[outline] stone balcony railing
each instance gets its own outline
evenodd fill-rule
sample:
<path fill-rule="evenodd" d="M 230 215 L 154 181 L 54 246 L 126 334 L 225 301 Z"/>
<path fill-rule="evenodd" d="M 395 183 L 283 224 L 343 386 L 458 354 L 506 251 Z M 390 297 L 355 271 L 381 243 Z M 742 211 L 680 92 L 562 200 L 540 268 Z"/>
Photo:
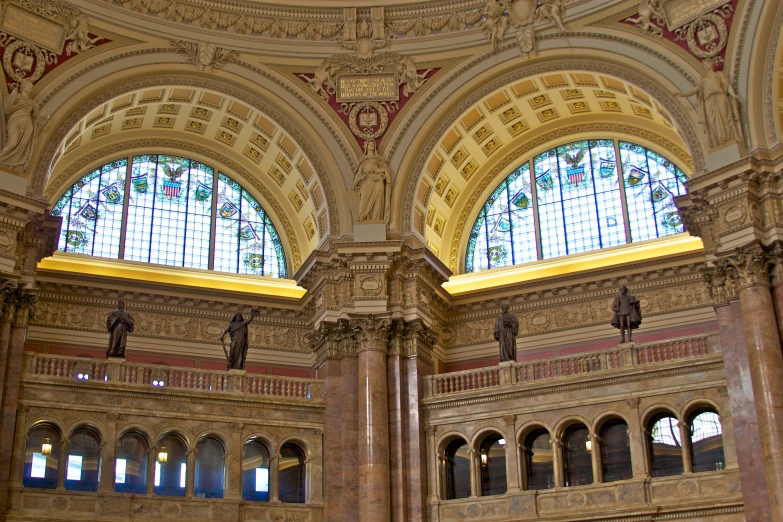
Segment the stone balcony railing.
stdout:
<path fill-rule="evenodd" d="M 103 382 L 126 385 L 136 388 L 147 388 L 198 391 L 219 394 L 227 394 L 289 399 L 305 401 L 323 401 L 323 380 L 249 374 L 237 370 L 223 371 L 183 368 L 126 362 L 121 360 L 100 360 L 27 352 L 22 373 L 47 378 L 77 380 L 84 382 Z"/>
<path fill-rule="evenodd" d="M 613 349 L 578 354 L 571 356 L 529 361 L 430 376 L 426 377 L 424 382 L 425 398 L 437 399 L 464 393 L 474 393 L 478 390 L 491 389 L 504 389 L 508 387 L 532 384 L 552 379 L 560 379 L 591 374 L 608 374 L 612 372 L 669 363 L 686 359 L 697 358 L 720 352 L 719 337 L 715 334 L 703 334 L 638 344 L 628 343 Z"/>

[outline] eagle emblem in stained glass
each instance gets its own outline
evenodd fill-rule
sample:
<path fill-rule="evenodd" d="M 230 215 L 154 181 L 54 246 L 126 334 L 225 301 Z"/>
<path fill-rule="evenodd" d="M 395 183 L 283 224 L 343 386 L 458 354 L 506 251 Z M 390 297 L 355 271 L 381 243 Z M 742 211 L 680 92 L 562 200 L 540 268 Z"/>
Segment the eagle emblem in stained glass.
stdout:
<path fill-rule="evenodd" d="M 179 156 L 149 154 L 134 156 L 129 164 L 126 159 L 116 160 L 88 173 L 73 184 L 53 206 L 52 214 L 64 216 L 59 246 L 60 250 L 90 255 L 176 266 L 280 277 L 286 277 L 286 260 L 281 240 L 272 222 L 260 203 L 238 183 L 225 174 L 217 172 L 210 166 Z M 126 198 L 126 186 L 129 181 L 130 189 Z"/>
<path fill-rule="evenodd" d="M 685 231 L 674 201 L 675 197 L 686 193 L 685 182 L 688 178 L 674 163 L 648 148 L 627 142 L 602 139 L 567 143 L 538 154 L 515 170 L 492 191 L 478 215 L 469 235 L 465 261 L 465 272 L 472 272 L 625 244 L 631 241 L 640 241 Z"/>

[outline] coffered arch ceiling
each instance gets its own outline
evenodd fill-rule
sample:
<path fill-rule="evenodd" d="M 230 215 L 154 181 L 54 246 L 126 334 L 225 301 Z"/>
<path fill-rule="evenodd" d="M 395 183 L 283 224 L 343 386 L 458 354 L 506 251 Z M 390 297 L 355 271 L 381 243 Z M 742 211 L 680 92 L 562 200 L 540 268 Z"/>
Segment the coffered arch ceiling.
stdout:
<path fill-rule="evenodd" d="M 676 127 L 672 115 L 648 93 L 635 85 L 610 75 L 577 70 L 548 72 L 526 77 L 493 90 L 466 109 L 439 135 L 418 172 L 409 181 L 416 179 L 410 227 L 423 236 L 429 246 L 454 273 L 459 272 L 468 229 L 487 196 L 501 180 L 520 164 L 539 152 L 573 139 L 619 137 L 651 147 L 674 161 L 690 175 L 694 170 L 693 160 L 685 142 Z"/>
<path fill-rule="evenodd" d="M 200 160 L 228 173 L 246 186 L 255 195 L 270 214 L 284 240 L 292 268 L 296 270 L 303 260 L 330 232 L 330 211 L 324 184 L 306 150 L 300 142 L 267 114 L 243 100 L 212 89 L 181 84 L 168 85 L 164 84 L 123 93 L 97 105 L 74 123 L 56 147 L 51 165 L 51 174 L 45 190 L 46 199 L 52 204 L 64 190 L 90 169 L 107 161 L 130 154 L 147 153 L 173 153 Z"/>

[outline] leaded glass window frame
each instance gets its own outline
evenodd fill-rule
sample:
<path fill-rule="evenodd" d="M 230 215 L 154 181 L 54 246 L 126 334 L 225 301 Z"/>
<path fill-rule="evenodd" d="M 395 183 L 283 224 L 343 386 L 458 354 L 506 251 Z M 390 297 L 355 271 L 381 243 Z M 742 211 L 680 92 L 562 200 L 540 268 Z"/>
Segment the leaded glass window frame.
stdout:
<path fill-rule="evenodd" d="M 93 256 L 158 264 L 167 266 L 213 270 L 222 272 L 287 278 L 287 259 L 281 238 L 269 215 L 255 196 L 226 172 L 196 160 L 169 153 L 134 154 L 114 160 L 90 170 L 65 191 L 52 208 L 51 214 L 64 217 L 59 244 L 59 250 Z M 229 190 L 236 192 L 238 205 L 224 208 Z"/>
<path fill-rule="evenodd" d="M 684 226 L 674 203 L 674 197 L 685 194 L 688 177 L 674 162 L 650 148 L 620 138 L 599 138 L 570 141 L 545 150 L 519 165 L 494 188 L 478 213 L 469 234 L 465 254 L 465 273 L 475 272 L 618 246 L 684 232 Z"/>

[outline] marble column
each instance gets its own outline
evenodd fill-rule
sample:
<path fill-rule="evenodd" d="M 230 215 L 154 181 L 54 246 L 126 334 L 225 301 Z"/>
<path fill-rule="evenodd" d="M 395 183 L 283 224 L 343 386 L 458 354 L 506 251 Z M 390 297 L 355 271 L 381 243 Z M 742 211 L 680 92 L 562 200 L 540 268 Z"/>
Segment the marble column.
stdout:
<path fill-rule="evenodd" d="M 504 422 L 507 428 L 505 435 L 506 447 L 505 445 L 506 459 L 506 470 L 507 492 L 512 493 L 518 492 L 522 490 L 520 478 L 520 466 L 519 461 L 521 455 L 518 450 L 518 444 L 515 443 L 516 432 L 515 427 L 516 416 L 512 414 L 508 415 L 504 415 Z"/>
<path fill-rule="evenodd" d="M 5 375 L 8 358 L 8 351 L 12 324 L 16 308 L 16 291 L 18 287 L 16 282 L 8 280 L 0 280 L 0 404 L 2 404 L 3 392 L 3 387 L 2 385 L 5 381 Z"/>
<path fill-rule="evenodd" d="M 2 385 L 3 390 L 2 403 L 0 411 L 0 493 L 0 521 L 4 520 L 7 507 L 8 497 L 7 493 L 9 484 L 16 429 L 17 411 L 25 340 L 30 316 L 35 307 L 36 299 L 35 294 L 16 289 L 12 298 L 15 306 L 13 317 L 13 323 L 9 333 L 5 371 L 5 379 Z"/>
<path fill-rule="evenodd" d="M 629 409 L 628 420 L 628 434 L 633 478 L 645 478 L 649 474 L 648 465 L 649 461 L 645 453 L 646 432 L 640 424 L 639 403 L 639 398 L 626 399 L 626 405 Z"/>
<path fill-rule="evenodd" d="M 325 400 L 324 425 L 324 446 L 326 450 L 323 454 L 324 478 L 325 522 L 342 522 L 343 490 L 342 470 L 343 456 L 343 435 L 342 430 L 343 412 L 341 362 L 340 358 L 329 358 L 319 370 L 325 372 L 324 391 Z"/>
<path fill-rule="evenodd" d="M 115 463 L 117 440 L 116 430 L 119 414 L 113 412 L 106 414 L 106 432 L 102 441 L 101 452 L 101 469 L 99 487 L 99 492 L 104 493 L 110 493 L 114 491 L 115 477 L 116 468 Z"/>
<path fill-rule="evenodd" d="M 390 522 L 389 444 L 389 436 L 386 359 L 387 353 L 387 338 L 391 320 L 385 317 L 376 317 L 371 314 L 353 321 L 354 335 L 357 340 L 358 366 L 358 396 L 359 474 L 359 522 Z"/>
<path fill-rule="evenodd" d="M 150 495 L 154 494 L 154 488 L 155 466 L 157 462 L 158 447 L 154 445 L 149 447 L 147 458 L 146 492 L 146 494 Z"/>
<path fill-rule="evenodd" d="M 596 434 L 590 433 L 588 439 L 591 443 L 591 460 L 593 475 L 593 483 L 602 483 L 603 481 L 602 465 L 600 449 L 601 439 Z"/>
<path fill-rule="evenodd" d="M 279 459 L 280 461 L 279 453 L 276 453 L 270 457 L 269 468 L 270 481 L 269 488 L 269 502 L 279 502 Z"/>
<path fill-rule="evenodd" d="M 404 325 L 402 321 L 395 320 L 392 324 L 387 361 L 388 416 L 389 422 L 389 445 L 390 489 L 391 518 L 392 522 L 406 522 L 406 476 L 409 472 L 405 456 L 404 438 L 403 433 L 404 415 L 403 399 L 401 357 L 403 349 L 403 335 Z"/>
<path fill-rule="evenodd" d="M 769 257 L 760 247 L 740 251 L 730 258 L 730 262 L 737 271 L 738 285 L 738 295 L 741 307 L 742 320 L 758 423 L 771 516 L 773 520 L 783 520 L 783 356 L 769 282 Z"/>
<path fill-rule="evenodd" d="M 419 321 L 406 324 L 404 347 L 404 355 L 402 359 L 402 377 L 403 395 L 402 416 L 404 429 L 405 469 L 407 516 L 407 522 L 419 522 L 426 519 L 427 471 L 424 466 L 427 461 L 426 446 L 420 400 L 423 394 L 423 377 L 432 373 L 432 367 L 429 356 L 434 339 L 429 329 Z"/>
<path fill-rule="evenodd" d="M 186 479 L 185 498 L 192 499 L 195 495 L 194 489 L 195 479 L 195 463 L 196 451 L 195 445 L 186 452 Z"/>
<path fill-rule="evenodd" d="M 343 403 L 342 436 L 343 459 L 342 472 L 343 495 L 342 518 L 340 522 L 351 520 L 359 520 L 360 500 L 359 469 L 359 379 L 358 358 L 355 353 L 342 357 L 342 372 L 343 378 L 342 387 L 343 393 L 340 399 Z"/>
<path fill-rule="evenodd" d="M 555 438 L 550 440 L 552 446 L 553 452 L 554 482 L 554 487 L 564 487 L 563 464 L 563 445 L 561 439 Z"/>
<path fill-rule="evenodd" d="M 236 422 L 231 425 L 231 445 L 230 450 L 226 455 L 227 461 L 225 467 L 228 473 L 227 478 L 227 493 L 226 498 L 240 500 L 242 495 L 241 486 L 242 466 L 244 442 L 242 439 L 242 432 L 244 424 L 240 422 Z"/>
<path fill-rule="evenodd" d="M 683 466 L 683 474 L 689 474 L 693 472 L 692 460 L 692 456 L 689 427 L 684 419 L 680 419 L 679 425 Z"/>

